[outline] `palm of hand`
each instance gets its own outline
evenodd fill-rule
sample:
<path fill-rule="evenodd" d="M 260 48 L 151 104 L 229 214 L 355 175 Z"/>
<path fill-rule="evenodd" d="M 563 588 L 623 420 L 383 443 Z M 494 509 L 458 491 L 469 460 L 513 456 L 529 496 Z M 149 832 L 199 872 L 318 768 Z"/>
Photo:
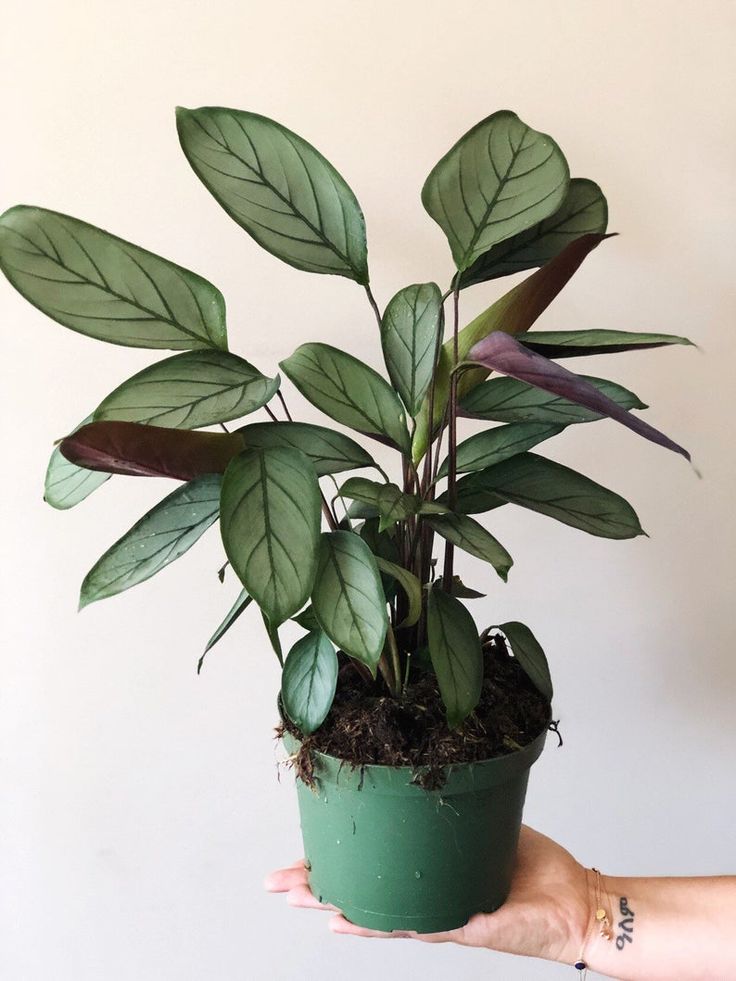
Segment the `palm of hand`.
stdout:
<path fill-rule="evenodd" d="M 584 869 L 566 850 L 545 836 L 524 826 L 520 836 L 516 866 L 508 901 L 493 914 L 475 914 L 464 927 L 448 932 L 432 934 L 382 933 L 362 928 L 350 923 L 333 907 L 320 904 L 309 889 L 307 872 L 302 861 L 272 874 L 265 880 L 268 891 L 286 893 L 289 904 L 296 907 L 331 910 L 336 913 L 329 924 L 333 932 L 367 937 L 390 938 L 409 937 L 429 943 L 452 942 L 467 946 L 483 947 L 515 954 L 539 957 L 571 963 L 579 950 L 588 911 L 587 887 Z"/>

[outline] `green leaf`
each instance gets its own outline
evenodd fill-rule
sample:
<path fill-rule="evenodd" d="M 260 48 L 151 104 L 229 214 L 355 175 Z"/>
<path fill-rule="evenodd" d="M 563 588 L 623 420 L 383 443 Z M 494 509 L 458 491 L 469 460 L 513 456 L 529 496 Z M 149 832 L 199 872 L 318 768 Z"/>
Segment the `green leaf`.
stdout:
<path fill-rule="evenodd" d="M 411 285 L 399 291 L 388 304 L 382 319 L 381 338 L 385 362 L 391 379 L 410 415 L 414 416 L 418 413 L 431 381 L 441 326 L 442 297 L 439 287 L 433 283 Z"/>
<path fill-rule="evenodd" d="M 378 517 L 367 517 L 359 531 L 360 535 L 375 555 L 393 563 L 400 563 L 400 554 L 395 540 L 389 532 L 380 530 Z"/>
<path fill-rule="evenodd" d="M 348 518 L 354 520 L 378 520 L 379 516 L 377 509 L 373 505 L 368 505 L 358 501 L 353 501 L 348 508 Z"/>
<path fill-rule="evenodd" d="M 433 667 L 438 680 L 441 696 L 446 708 L 448 724 L 452 728 L 458 727 L 473 710 L 480 700 L 483 675 L 483 655 L 477 630 L 470 614 L 459 600 L 435 586 L 428 594 L 428 617 L 427 624 L 429 648 Z"/>
<path fill-rule="evenodd" d="M 314 611 L 323 629 L 334 643 L 348 655 L 366 664 L 374 674 L 383 649 L 388 626 L 388 617 L 385 598 L 375 558 L 366 544 L 358 535 L 344 530 L 322 534 L 318 566 L 312 597 Z"/>
<path fill-rule="evenodd" d="M 211 283 L 188 270 L 91 225 L 68 216 L 34 207 L 16 206 L 0 217 L 0 267 L 13 286 L 32 304 L 59 323 L 75 331 L 110 343 L 135 347 L 180 350 L 215 348 L 227 349 L 224 298 Z"/>
<path fill-rule="evenodd" d="M 499 629 L 503 632 L 517 661 L 537 689 L 549 702 L 553 699 L 553 688 L 548 663 L 543 650 L 530 629 L 520 622 L 513 621 L 499 625 Z"/>
<path fill-rule="evenodd" d="M 150 578 L 186 552 L 218 518 L 221 477 L 216 475 L 206 475 L 181 486 L 165 498 L 144 516 L 101 557 L 83 580 L 80 597 L 80 609 L 94 602 L 117 594 Z"/>
<path fill-rule="evenodd" d="M 311 602 L 302 612 L 292 618 L 292 620 L 309 632 L 321 629 L 318 621 L 315 615 Z"/>
<path fill-rule="evenodd" d="M 358 533 L 368 546 L 376 558 L 384 559 L 390 563 L 399 564 L 401 560 L 399 551 L 395 539 L 388 530 L 380 530 L 379 523 L 379 518 L 376 510 L 376 516 L 367 518 L 359 528 Z M 396 590 L 396 583 L 394 578 L 381 572 L 381 579 L 387 600 L 391 600 Z M 352 502 L 350 509 L 365 506 L 357 502 Z"/>
<path fill-rule="evenodd" d="M 484 382 L 475 387 L 461 401 L 461 413 L 470 417 L 509 423 L 524 422 L 551 423 L 562 426 L 599 420 L 603 416 L 560 396 L 549 393 L 526 383 L 504 377 Z M 646 405 L 632 392 L 613 382 L 590 376 L 580 376 L 625 409 L 647 409 Z"/>
<path fill-rule="evenodd" d="M 509 502 L 552 517 L 566 524 L 600 537 L 615 539 L 628 539 L 644 533 L 634 510 L 623 498 L 585 476 L 560 464 L 531 453 L 519 455 L 487 469 L 464 477 L 457 484 L 457 510 L 466 513 L 477 513 L 493 509 Z"/>
<path fill-rule="evenodd" d="M 301 346 L 286 360 L 281 362 L 280 367 L 305 398 L 334 420 L 367 435 L 372 436 L 407 453 L 411 447 L 404 409 L 397 395 L 385 380 L 375 371 L 345 352 L 328 345 L 317 343 L 308 343 Z"/>
<path fill-rule="evenodd" d="M 465 585 L 458 575 L 453 575 L 452 582 L 451 594 L 460 599 L 472 599 L 483 598 L 487 595 Z M 438 589 L 443 589 L 443 577 L 439 577 L 436 581 L 436 585 Z"/>
<path fill-rule="evenodd" d="M 59 446 L 56 446 L 50 456 L 45 478 L 44 499 L 48 504 L 56 509 L 69 509 L 82 501 L 109 479 L 110 474 L 88 470 L 68 461 L 62 454 Z M 75 432 L 90 422 L 93 417 L 89 416 L 76 427 Z"/>
<path fill-rule="evenodd" d="M 268 378 L 245 360 L 228 352 L 211 350 L 181 353 L 149 366 L 125 381 L 101 402 L 94 414 L 95 421 L 116 420 L 142 423 L 178 429 L 195 429 L 240 418 L 262 407 L 273 397 L 279 386 L 279 378 Z"/>
<path fill-rule="evenodd" d="M 367 251 L 364 217 L 353 192 L 332 165 L 305 140 L 273 120 L 253 113 L 218 107 L 204 107 L 194 110 L 177 108 L 177 126 L 182 149 L 196 174 L 226 212 L 266 250 L 291 265 L 306 271 L 342 275 L 363 284 L 368 284 Z"/>
<path fill-rule="evenodd" d="M 513 423 L 508 425 L 496 427 L 470 437 L 458 445 L 456 469 L 458 473 L 477 471 L 526 451 L 543 441 L 562 432 L 564 427 L 546 423 Z M 445 460 L 438 474 L 439 479 L 448 474 L 448 460 Z"/>
<path fill-rule="evenodd" d="M 529 330 L 579 268 L 585 259 L 607 236 L 598 234 L 588 234 L 574 240 L 550 261 L 501 297 L 472 321 L 459 331 L 458 342 L 459 361 L 465 360 L 474 345 L 495 331 L 502 330 L 514 336 L 518 336 Z M 439 426 L 444 416 L 449 396 L 450 376 L 453 364 L 453 341 L 449 340 L 443 345 L 435 376 L 435 386 L 433 432 Z M 416 425 L 413 441 L 413 458 L 417 463 L 426 452 L 429 434 L 428 404 L 426 398 Z M 489 373 L 489 369 L 479 368 L 462 372 L 458 379 L 458 396 L 460 400 L 473 388 L 485 379 Z"/>
<path fill-rule="evenodd" d="M 246 446 L 266 448 L 281 446 L 298 449 L 312 461 L 318 476 L 333 474 L 349 470 L 375 466 L 375 461 L 358 443 L 343 434 L 322 426 L 295 422 L 264 422 L 249 424 L 239 429 Z"/>
<path fill-rule="evenodd" d="M 569 169 L 563 154 L 551 137 L 532 129 L 512 112 L 503 109 L 482 120 L 460 139 L 437 164 L 428 177 L 422 191 L 422 201 L 426 210 L 446 234 L 458 270 L 462 272 L 496 244 L 516 235 L 557 211 L 566 197 L 569 181 Z"/>
<path fill-rule="evenodd" d="M 406 616 L 402 622 L 398 624 L 396 630 L 416 624 L 421 614 L 422 602 L 422 588 L 420 580 L 413 574 L 399 565 L 376 556 L 376 562 L 380 571 L 394 578 L 401 586 L 409 601 L 409 608 Z"/>
<path fill-rule="evenodd" d="M 338 661 L 334 647 L 324 632 L 317 629 L 301 639 L 292 647 L 287 656 L 282 675 L 281 696 L 283 707 L 290 720 L 306 735 L 317 730 L 328 714 L 335 695 L 338 673 Z"/>
<path fill-rule="evenodd" d="M 223 620 L 210 638 L 198 663 L 197 670 L 197 674 L 200 673 L 205 657 L 209 651 L 222 637 L 230 628 L 250 604 L 252 602 L 252 598 L 244 588 L 240 593 L 235 602 Z"/>
<path fill-rule="evenodd" d="M 577 357 L 648 349 L 672 345 L 682 345 L 695 346 L 689 339 L 676 335 L 597 329 L 572 331 L 536 331 L 532 333 L 521 333 L 517 335 L 517 340 L 536 352 L 550 358 Z"/>
<path fill-rule="evenodd" d="M 445 539 L 467 552 L 491 564 L 503 581 L 507 581 L 508 573 L 513 563 L 513 559 L 503 546 L 479 523 L 466 515 L 455 513 L 450 513 L 434 517 L 426 517 L 424 520 Z"/>
<path fill-rule="evenodd" d="M 380 558 L 397 565 L 402 560 L 396 542 L 389 531 L 380 531 L 378 514 L 376 510 L 376 516 L 367 518 L 359 528 L 358 533 L 376 558 L 376 562 Z M 396 592 L 396 579 L 381 572 L 381 580 L 386 598 L 389 602 Z M 366 507 L 358 502 L 354 502 L 350 506 L 349 510 L 355 507 Z"/>
<path fill-rule="evenodd" d="M 379 531 L 383 531 L 394 524 L 418 513 L 422 503 L 421 498 L 417 495 L 403 493 L 397 484 L 379 482 L 360 477 L 354 477 L 347 480 L 340 488 L 340 494 L 344 497 L 375 507 L 380 516 Z"/>
<path fill-rule="evenodd" d="M 573 240 L 585 234 L 606 232 L 608 217 L 608 209 L 606 200 L 599 186 L 589 179 L 572 178 L 569 183 L 568 190 L 560 208 L 544 220 L 522 232 L 494 246 L 474 262 L 472 266 L 460 275 L 459 284 L 462 288 L 543 265 L 558 254 Z"/>
<path fill-rule="evenodd" d="M 284 660 L 282 647 L 278 631 L 278 624 L 273 624 L 270 620 L 266 613 L 261 611 L 262 618 L 270 644 L 277 657 L 279 663 L 283 668 Z"/>
<path fill-rule="evenodd" d="M 226 554 L 240 580 L 275 628 L 299 610 L 309 597 L 314 579 L 320 528 L 320 493 L 315 471 L 308 459 L 296 450 L 284 448 L 248 449 L 229 463 L 223 480 L 221 509 L 221 528 Z"/>

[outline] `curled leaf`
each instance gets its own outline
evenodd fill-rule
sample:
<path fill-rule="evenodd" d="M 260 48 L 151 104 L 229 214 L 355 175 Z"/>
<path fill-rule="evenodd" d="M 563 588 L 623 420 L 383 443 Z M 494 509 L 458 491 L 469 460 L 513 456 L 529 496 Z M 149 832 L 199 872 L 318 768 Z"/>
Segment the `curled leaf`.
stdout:
<path fill-rule="evenodd" d="M 645 438 L 690 460 L 689 452 L 653 427 L 615 402 L 581 376 L 577 375 L 560 365 L 526 348 L 514 338 L 503 332 L 495 332 L 474 346 L 469 353 L 469 358 L 485 367 L 569 400 L 590 410 L 613 419 Z"/>

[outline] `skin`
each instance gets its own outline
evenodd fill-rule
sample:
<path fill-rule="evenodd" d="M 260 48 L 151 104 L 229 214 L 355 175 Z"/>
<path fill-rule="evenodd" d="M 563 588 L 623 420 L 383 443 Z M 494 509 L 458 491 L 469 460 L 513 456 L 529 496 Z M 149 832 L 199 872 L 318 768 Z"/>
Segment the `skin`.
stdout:
<path fill-rule="evenodd" d="M 613 939 L 602 938 L 592 917 L 596 907 L 595 878 L 568 851 L 538 831 L 522 827 L 513 882 L 508 901 L 493 914 L 477 914 L 458 930 L 433 934 L 407 932 L 381 933 L 352 925 L 333 907 L 320 904 L 310 891 L 303 859 L 266 877 L 267 891 L 286 894 L 287 902 L 294 907 L 332 911 L 329 927 L 334 933 L 381 939 L 412 939 L 425 943 L 451 943 L 574 964 L 584 946 L 586 963 L 594 971 L 626 981 L 716 981 L 736 977 L 736 877 L 680 878 L 602 878 L 602 904 L 610 912 Z M 619 905 L 622 896 L 634 912 L 632 940 L 618 950 L 614 938 L 621 933 Z"/>
<path fill-rule="evenodd" d="M 265 888 L 270 892 L 285 893 L 289 905 L 302 908 L 330 910 L 337 914 L 329 920 L 329 928 L 336 933 L 387 939 L 410 938 L 427 943 L 454 943 L 555 960 L 570 961 L 570 952 L 576 942 L 579 950 L 588 915 L 586 876 L 583 868 L 565 849 L 538 832 L 524 826 L 520 839 L 515 875 L 508 901 L 494 914 L 476 914 L 464 927 L 448 932 L 433 934 L 406 932 L 383 933 L 358 927 L 350 923 L 333 907 L 320 904 L 309 890 L 307 873 L 303 859 L 266 877 Z M 577 929 L 571 932 L 570 924 L 578 924 Z"/>

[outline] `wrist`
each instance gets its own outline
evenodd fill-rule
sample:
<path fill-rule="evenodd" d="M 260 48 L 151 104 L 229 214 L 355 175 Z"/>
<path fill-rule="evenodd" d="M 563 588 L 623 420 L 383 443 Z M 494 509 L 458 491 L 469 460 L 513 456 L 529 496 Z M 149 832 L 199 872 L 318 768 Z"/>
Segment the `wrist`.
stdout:
<path fill-rule="evenodd" d="M 563 916 L 558 921 L 554 933 L 560 938 L 556 949 L 550 950 L 549 959 L 569 965 L 575 964 L 580 958 L 582 949 L 589 947 L 592 939 L 591 926 L 595 921 L 595 892 L 590 871 L 576 862 L 566 891 L 570 899 L 565 904 Z"/>
<path fill-rule="evenodd" d="M 585 912 L 582 921 L 571 928 L 570 962 L 582 973 L 588 968 L 596 969 L 604 954 L 608 952 L 614 939 L 614 927 L 616 912 L 614 908 L 615 898 L 609 888 L 605 877 L 595 868 L 582 868 L 585 887 Z"/>

